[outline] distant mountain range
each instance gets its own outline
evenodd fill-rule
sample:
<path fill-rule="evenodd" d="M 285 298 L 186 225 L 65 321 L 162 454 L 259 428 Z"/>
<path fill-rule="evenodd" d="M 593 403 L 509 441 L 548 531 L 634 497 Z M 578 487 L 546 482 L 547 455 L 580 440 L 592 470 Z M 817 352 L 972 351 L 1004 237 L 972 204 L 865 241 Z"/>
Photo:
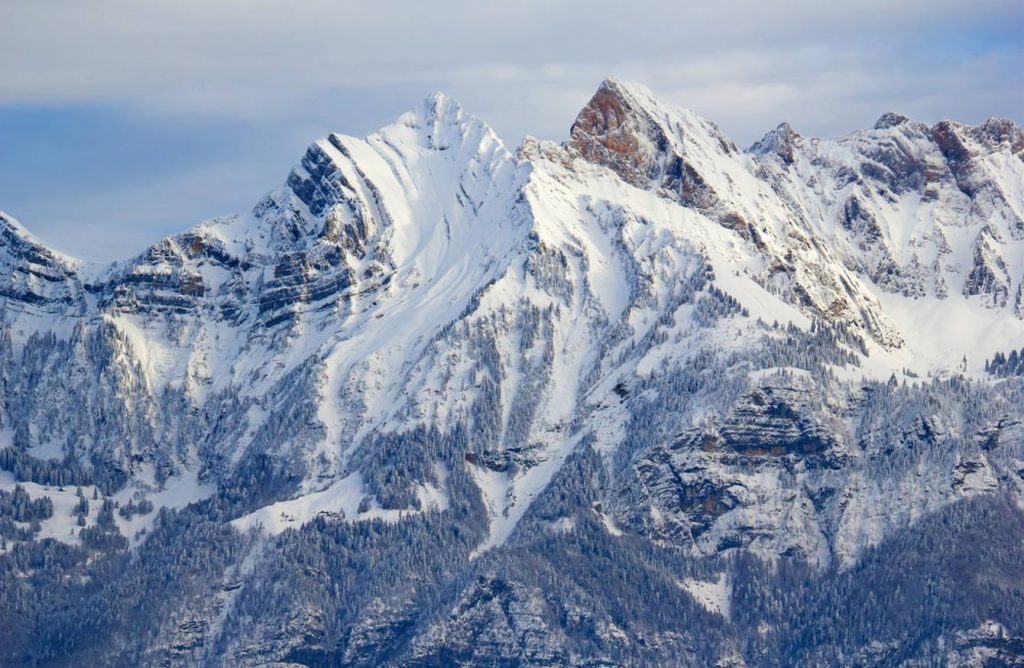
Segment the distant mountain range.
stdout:
<path fill-rule="evenodd" d="M 511 152 L 488 126 L 441 92 L 366 139 L 333 134 L 312 144 L 284 182 L 244 215 L 207 221 L 123 262 L 93 265 L 48 249 L 7 214 L 0 218 L 0 665 L 1008 665 L 1024 665 L 1024 130 L 1008 120 L 931 126 L 888 112 L 871 128 L 837 139 L 805 138 L 784 123 L 745 151 L 695 113 L 659 101 L 643 86 L 608 79 L 579 114 L 563 144 L 529 138 Z"/>

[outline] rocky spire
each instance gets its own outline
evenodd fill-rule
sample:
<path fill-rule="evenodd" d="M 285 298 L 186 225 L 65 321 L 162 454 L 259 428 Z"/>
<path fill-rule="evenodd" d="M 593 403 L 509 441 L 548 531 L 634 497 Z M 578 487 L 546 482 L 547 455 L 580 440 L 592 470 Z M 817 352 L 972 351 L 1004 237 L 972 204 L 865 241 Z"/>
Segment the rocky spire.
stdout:
<path fill-rule="evenodd" d="M 800 135 L 794 131 L 788 123 L 784 122 L 769 132 L 760 140 L 751 146 L 749 150 L 756 155 L 773 155 L 778 157 L 784 164 L 789 165 L 795 161 L 795 148 Z"/>
<path fill-rule="evenodd" d="M 570 131 L 569 146 L 590 162 L 608 167 L 633 186 L 646 188 L 657 175 L 658 167 L 657 162 L 658 154 L 668 148 L 669 140 L 665 132 L 642 106 L 629 86 L 613 78 L 603 81 L 591 99 L 578 115 Z"/>

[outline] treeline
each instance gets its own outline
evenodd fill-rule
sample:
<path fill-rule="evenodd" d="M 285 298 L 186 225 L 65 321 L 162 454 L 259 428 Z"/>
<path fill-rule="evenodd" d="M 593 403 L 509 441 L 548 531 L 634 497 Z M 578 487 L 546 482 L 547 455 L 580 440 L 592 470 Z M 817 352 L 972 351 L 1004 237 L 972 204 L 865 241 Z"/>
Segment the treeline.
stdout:
<path fill-rule="evenodd" d="M 90 471 L 84 468 L 78 461 L 69 458 L 64 460 L 52 459 L 43 460 L 35 457 L 22 450 L 8 447 L 0 450 L 0 470 L 11 471 L 18 482 L 32 482 L 43 485 L 54 486 L 85 486 L 93 484 L 93 477 Z"/>
<path fill-rule="evenodd" d="M 1014 350 L 1007 354 L 1000 352 L 995 353 L 992 359 L 985 362 L 985 371 L 990 374 L 999 377 L 1004 377 L 1024 375 L 1024 347 L 1020 351 Z"/>
<path fill-rule="evenodd" d="M 40 522 L 53 516 L 53 504 L 51 499 L 46 496 L 39 497 L 32 499 L 24 487 L 17 484 L 12 492 L 0 490 L 0 538 L 19 541 L 30 540 L 41 530 Z M 18 526 L 16 523 L 30 523 L 28 528 Z"/>

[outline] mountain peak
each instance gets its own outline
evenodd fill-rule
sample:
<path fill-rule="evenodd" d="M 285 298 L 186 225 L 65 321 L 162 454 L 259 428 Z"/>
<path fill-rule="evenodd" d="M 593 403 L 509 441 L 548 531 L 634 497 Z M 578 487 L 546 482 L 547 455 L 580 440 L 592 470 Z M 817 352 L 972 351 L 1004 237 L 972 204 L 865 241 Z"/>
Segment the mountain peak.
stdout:
<path fill-rule="evenodd" d="M 441 91 L 436 91 L 427 97 L 416 107 L 399 118 L 398 123 L 383 128 L 374 135 L 379 136 L 388 136 L 395 135 L 395 131 L 402 127 L 412 129 L 423 139 L 426 149 L 447 150 L 468 140 L 472 143 L 477 143 L 487 136 L 495 143 L 501 142 L 487 123 L 465 110 L 456 99 Z"/>
<path fill-rule="evenodd" d="M 907 123 L 910 119 L 905 115 L 894 112 L 886 112 L 877 120 L 874 126 L 875 130 L 889 129 Z"/>
<path fill-rule="evenodd" d="M 578 115 L 570 130 L 569 146 L 577 151 L 587 161 L 609 167 L 632 185 L 646 187 L 653 176 L 658 152 L 668 149 L 668 138 L 650 113 L 650 107 L 657 104 L 647 89 L 637 84 L 625 84 L 614 78 L 606 78 Z"/>
<path fill-rule="evenodd" d="M 795 160 L 794 150 L 796 143 L 800 136 L 787 122 L 783 122 L 750 147 L 749 151 L 756 155 L 774 155 L 778 157 L 787 165 L 792 164 Z"/>
<path fill-rule="evenodd" d="M 612 76 L 603 80 L 599 86 L 595 94 L 603 92 L 615 95 L 639 105 L 650 104 L 658 105 L 658 103 L 653 93 L 648 87 L 641 83 L 624 81 Z"/>
<path fill-rule="evenodd" d="M 459 101 L 438 89 L 425 98 L 414 112 L 425 121 L 434 119 L 456 121 L 466 115 Z"/>
<path fill-rule="evenodd" d="M 49 247 L 47 243 L 37 237 L 13 217 L 0 210 L 0 247 L 8 247 L 17 246 L 31 250 L 33 257 L 42 258 L 65 265 L 70 268 L 77 268 L 85 266 L 86 262 Z"/>
<path fill-rule="evenodd" d="M 1008 146 L 1012 153 L 1024 156 L 1024 130 L 1012 119 L 996 117 L 991 117 L 975 129 L 975 134 L 985 143 L 994 149 L 1002 146 Z"/>

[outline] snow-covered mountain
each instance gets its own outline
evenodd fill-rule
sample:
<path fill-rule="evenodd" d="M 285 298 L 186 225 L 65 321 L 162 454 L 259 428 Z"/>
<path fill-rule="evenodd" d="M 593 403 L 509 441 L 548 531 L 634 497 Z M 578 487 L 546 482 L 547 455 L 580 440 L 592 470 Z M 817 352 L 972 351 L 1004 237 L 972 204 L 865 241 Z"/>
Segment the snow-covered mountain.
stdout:
<path fill-rule="evenodd" d="M 1005 602 L 977 611 L 986 625 L 943 622 L 909 640 L 862 628 L 789 646 L 801 614 L 765 602 L 770 593 L 828 611 L 855 573 L 884 580 L 879 553 L 909 559 L 913 537 L 934 538 L 941 521 L 1020 530 L 1024 459 L 1020 349 L 1024 334 L 1024 131 L 1006 119 L 972 127 L 946 121 L 930 127 L 889 112 L 872 129 L 834 140 L 803 138 L 785 123 L 743 152 L 715 126 L 690 111 L 657 101 L 644 87 L 607 79 L 580 113 L 562 145 L 528 138 L 512 153 L 487 126 L 440 92 L 364 140 L 333 134 L 312 144 L 285 182 L 244 215 L 207 221 L 126 261 L 94 266 L 49 250 L 9 216 L 0 215 L 1 424 L 0 488 L 52 500 L 51 514 L 10 497 L 18 516 L 1 525 L 8 621 L 40 590 L 49 601 L 88 600 L 105 612 L 85 622 L 75 605 L 11 630 L 9 658 L 27 661 L 367 664 L 664 662 L 733 665 L 765 661 L 894 662 L 900 642 L 935 657 L 992 637 L 1006 657 L 1024 631 Z M 112 621 L 131 597 L 165 600 L 139 628 Z M 829 586 L 800 590 L 778 573 L 780 560 Z M 49 556 L 58 581 L 28 574 L 41 553 Z M 642 615 L 652 595 L 675 612 Z M 102 570 L 107 563 L 128 563 L 124 577 Z M 140 574 L 170 563 L 159 583 Z"/>

